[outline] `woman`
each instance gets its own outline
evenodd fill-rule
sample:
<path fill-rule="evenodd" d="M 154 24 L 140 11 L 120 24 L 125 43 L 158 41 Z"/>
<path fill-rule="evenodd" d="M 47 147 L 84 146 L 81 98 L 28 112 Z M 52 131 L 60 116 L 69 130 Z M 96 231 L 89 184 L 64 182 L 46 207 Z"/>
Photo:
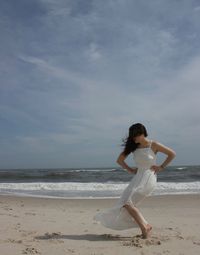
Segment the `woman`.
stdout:
<path fill-rule="evenodd" d="M 139 226 L 142 232 L 142 238 L 148 238 L 153 227 L 146 221 L 141 213 L 138 209 L 137 206 L 145 197 L 149 196 L 156 187 L 157 179 L 157 173 L 163 170 L 172 160 L 176 155 L 175 151 L 154 140 L 150 140 L 146 137 L 148 136 L 147 131 L 144 125 L 140 123 L 136 123 L 129 127 L 129 134 L 123 145 L 125 147 L 118 157 L 116 162 L 123 168 L 134 175 L 129 184 L 123 192 L 115 206 L 111 208 L 107 209 L 102 212 L 98 212 L 94 217 L 94 219 L 102 223 L 106 227 L 117 230 L 121 230 L 138 227 Z M 137 167 L 131 168 L 125 162 L 125 158 L 132 152 Z M 156 165 L 156 155 L 159 151 L 167 155 L 167 157 L 161 165 Z"/>

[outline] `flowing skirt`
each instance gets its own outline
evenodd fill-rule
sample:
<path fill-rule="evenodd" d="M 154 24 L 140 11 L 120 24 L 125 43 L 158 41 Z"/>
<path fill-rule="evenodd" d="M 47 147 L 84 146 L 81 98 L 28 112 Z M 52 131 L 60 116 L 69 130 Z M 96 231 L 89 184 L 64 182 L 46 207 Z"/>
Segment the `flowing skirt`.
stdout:
<path fill-rule="evenodd" d="M 123 207 L 126 203 L 133 207 L 138 205 L 144 199 L 152 193 L 156 186 L 157 180 L 157 175 L 152 170 L 148 169 L 142 169 L 138 168 L 138 170 L 131 180 L 128 186 L 124 190 L 116 204 L 111 208 L 105 209 L 104 211 L 96 213 L 93 219 L 99 222 L 106 227 L 111 229 L 118 230 L 122 230 L 139 227 L 137 223 L 133 217 L 129 213 L 125 207 Z M 148 223 L 140 212 L 142 219 L 146 224 Z"/>

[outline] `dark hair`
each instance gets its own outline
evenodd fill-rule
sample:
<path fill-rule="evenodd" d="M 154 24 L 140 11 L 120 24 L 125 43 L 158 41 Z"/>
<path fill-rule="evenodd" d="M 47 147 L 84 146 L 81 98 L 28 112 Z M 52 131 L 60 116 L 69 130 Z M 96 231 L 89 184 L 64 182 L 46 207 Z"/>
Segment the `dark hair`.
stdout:
<path fill-rule="evenodd" d="M 123 153 L 126 156 L 132 152 L 137 148 L 139 144 L 134 142 L 133 138 L 138 135 L 144 134 L 145 137 L 148 136 L 147 130 L 146 129 L 144 125 L 140 123 L 136 123 L 129 127 L 129 133 L 128 137 L 125 138 L 127 139 L 122 139 L 124 143 L 121 145 L 126 147 L 124 148 Z"/>

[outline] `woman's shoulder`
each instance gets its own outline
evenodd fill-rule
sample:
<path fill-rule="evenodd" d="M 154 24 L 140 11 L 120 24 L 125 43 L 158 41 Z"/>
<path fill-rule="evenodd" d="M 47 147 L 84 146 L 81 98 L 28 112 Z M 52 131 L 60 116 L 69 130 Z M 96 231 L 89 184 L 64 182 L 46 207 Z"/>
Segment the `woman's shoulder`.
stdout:
<path fill-rule="evenodd" d="M 176 155 L 176 152 L 167 146 L 163 144 L 157 140 L 153 140 L 152 143 L 152 147 L 156 153 L 158 152 L 162 152 L 169 155 L 170 154 Z"/>
<path fill-rule="evenodd" d="M 152 139 L 151 142 L 152 140 L 152 145 L 156 145 L 161 144 L 158 140 Z"/>
<path fill-rule="evenodd" d="M 164 146 L 166 146 L 157 140 L 152 140 L 152 145 L 156 147 Z"/>
<path fill-rule="evenodd" d="M 152 139 L 152 146 L 156 147 L 154 148 L 159 148 L 161 146 L 165 146 L 159 141 L 154 139 L 153 141 Z"/>
<path fill-rule="evenodd" d="M 154 139 L 152 139 L 151 146 L 151 147 L 155 154 L 158 152 L 158 148 L 157 150 L 159 143 L 160 142 Z"/>

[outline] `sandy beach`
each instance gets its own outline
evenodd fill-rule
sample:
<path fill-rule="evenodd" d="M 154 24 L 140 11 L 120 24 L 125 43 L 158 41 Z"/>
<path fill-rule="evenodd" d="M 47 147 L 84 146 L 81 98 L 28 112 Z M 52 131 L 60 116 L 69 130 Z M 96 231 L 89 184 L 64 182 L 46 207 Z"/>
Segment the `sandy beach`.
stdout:
<path fill-rule="evenodd" d="M 140 255 L 151 254 L 166 254 L 181 255 L 185 254 L 196 255 L 200 253 L 200 195 L 196 194 L 192 195 L 175 195 L 153 196 L 147 197 L 139 207 L 142 213 L 149 223 L 153 225 L 153 229 L 151 235 L 147 240 L 140 237 L 141 232 L 139 228 L 119 231 L 106 228 L 93 220 L 93 216 L 97 211 L 112 207 L 117 199 L 62 199 L 40 198 L 22 197 L 3 195 L 0 196 L 0 250 L 2 255 L 35 254 L 61 255 L 68 254 L 95 255 L 140 254 Z"/>

